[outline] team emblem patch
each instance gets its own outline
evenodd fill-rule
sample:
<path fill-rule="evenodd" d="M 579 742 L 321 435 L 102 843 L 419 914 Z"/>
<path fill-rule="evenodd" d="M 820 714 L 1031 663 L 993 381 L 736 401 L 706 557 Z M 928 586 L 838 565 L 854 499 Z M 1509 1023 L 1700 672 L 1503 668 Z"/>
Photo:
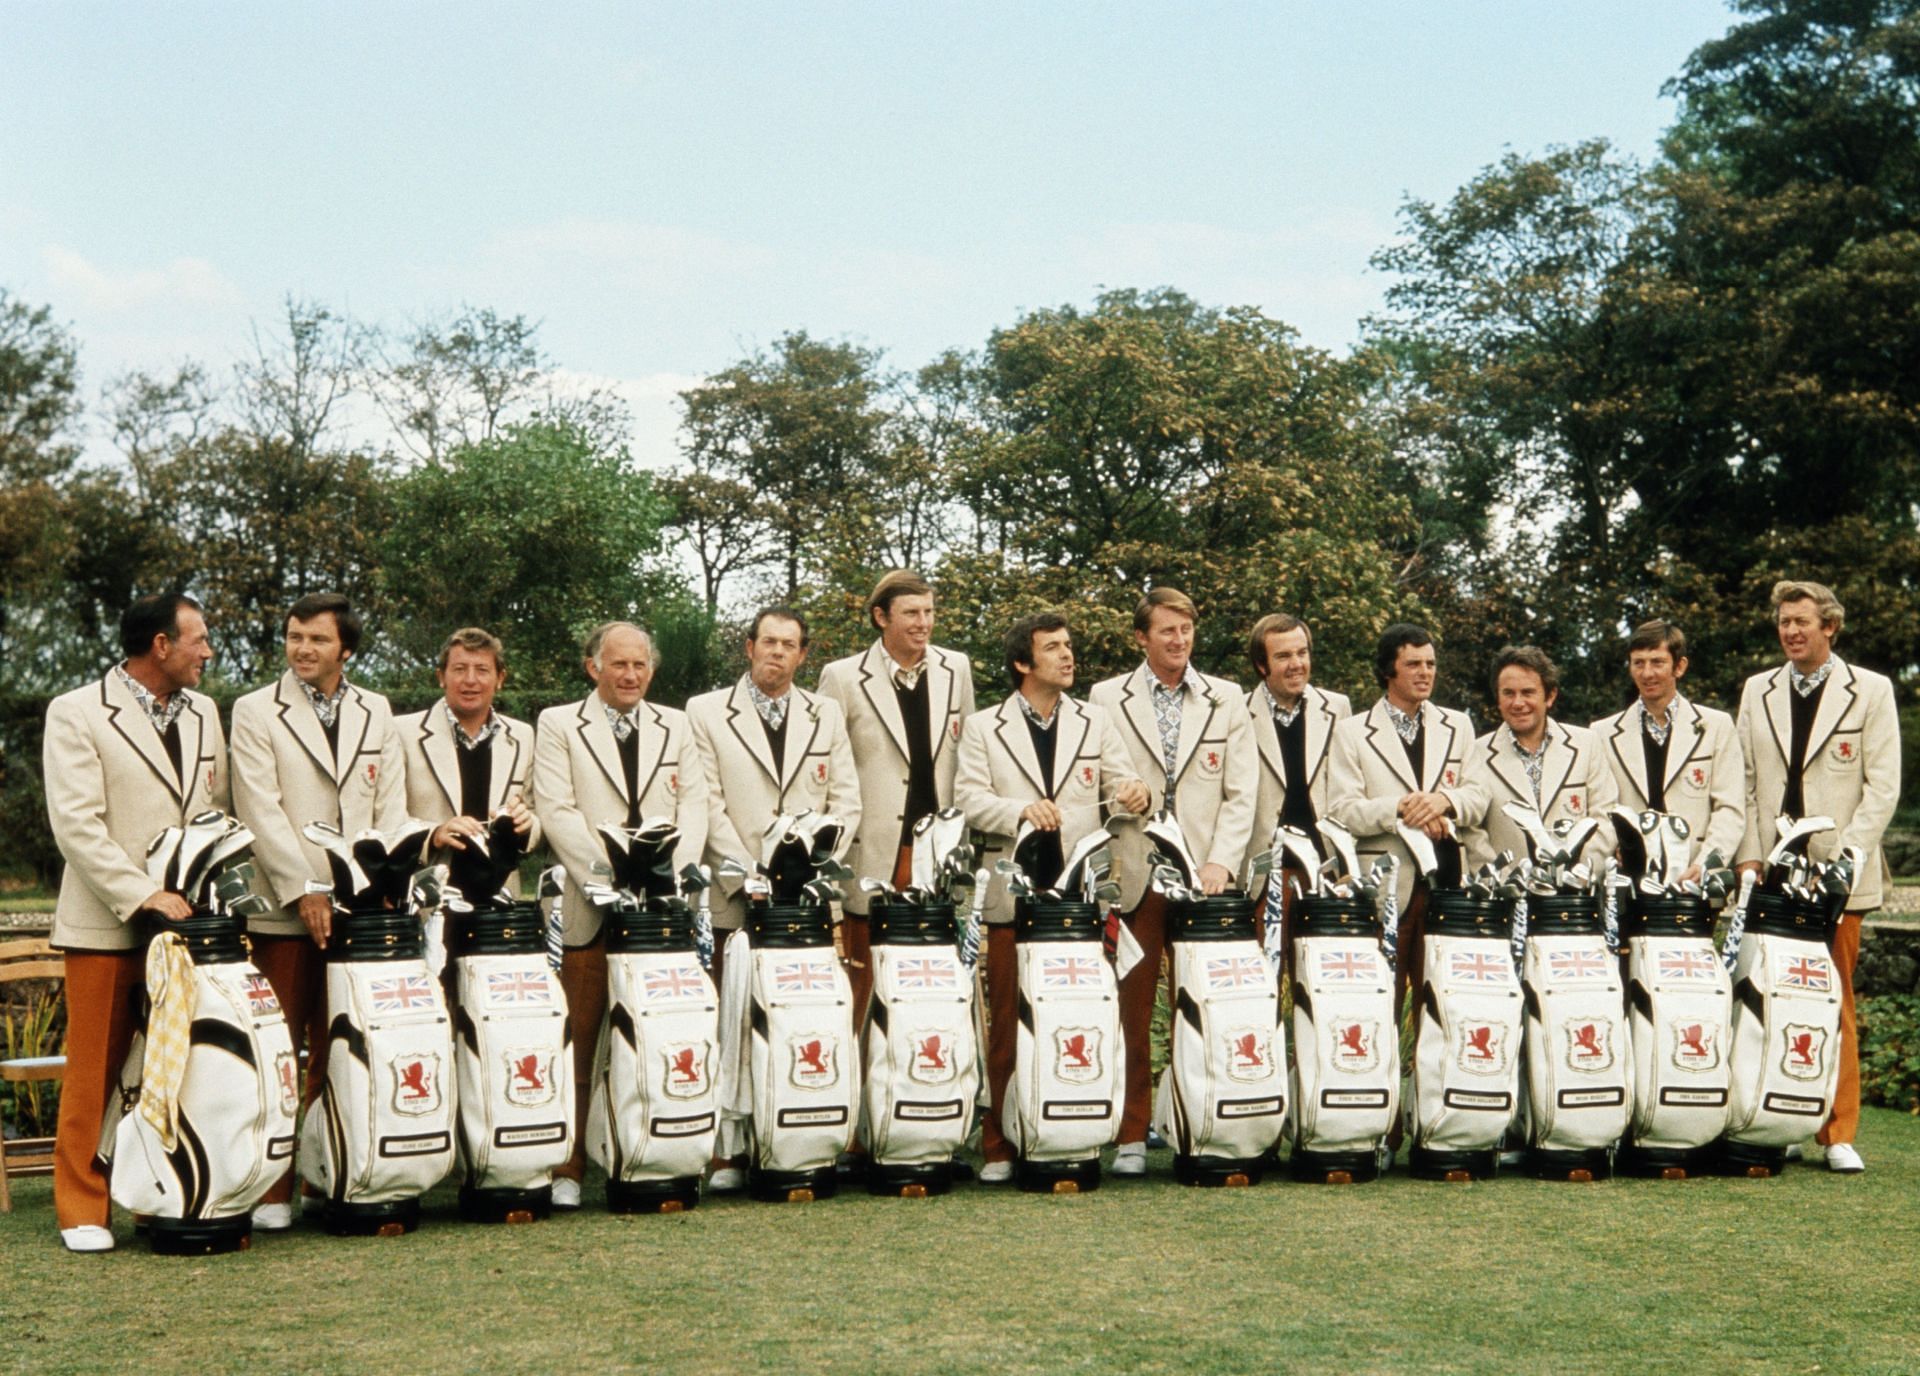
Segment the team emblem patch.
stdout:
<path fill-rule="evenodd" d="M 1578 793 L 1568 794 L 1566 802 L 1567 811 L 1574 816 L 1584 815 L 1586 808 L 1584 796 Z"/>
<path fill-rule="evenodd" d="M 1203 773 L 1211 775 L 1220 773 L 1222 767 L 1222 757 L 1219 749 L 1205 748 L 1200 753 L 1200 762 Z"/>
<path fill-rule="evenodd" d="M 823 759 L 816 763 L 814 772 L 815 782 L 823 786 L 828 782 L 829 772 L 829 766 L 827 760 Z"/>
<path fill-rule="evenodd" d="M 797 1088 L 812 1090 L 826 1089 L 838 1083 L 837 1039 L 830 1034 L 810 1031 L 790 1038 L 790 1080 Z"/>
<path fill-rule="evenodd" d="M 1697 792 L 1705 789 L 1708 781 L 1707 771 L 1703 766 L 1693 765 L 1685 771 L 1684 779 L 1690 790 Z"/>
<path fill-rule="evenodd" d="M 1082 765 L 1080 771 L 1081 782 L 1085 786 L 1090 787 L 1094 785 L 1095 777 L 1093 765 Z"/>
<path fill-rule="evenodd" d="M 443 1102 L 439 1057 L 437 1053 L 427 1052 L 396 1056 L 390 1059 L 389 1070 L 392 1083 L 391 1102 L 394 1112 L 408 1116 L 424 1116 L 438 1112 Z"/>
<path fill-rule="evenodd" d="M 662 1090 L 667 1097 L 678 1099 L 696 1098 L 705 1093 L 709 1086 L 708 1060 L 711 1046 L 705 1041 L 668 1043 L 662 1050 L 663 1066 Z"/>
<path fill-rule="evenodd" d="M 1501 1024 L 1465 1020 L 1460 1026 L 1459 1046 L 1456 1062 L 1460 1069 L 1474 1074 L 1497 1075 L 1505 1071 L 1508 1064 L 1508 1028 Z"/>
<path fill-rule="evenodd" d="M 1102 1073 L 1100 1053 L 1102 1038 L 1100 1029 L 1089 1027 L 1064 1027 L 1055 1031 L 1055 1078 L 1063 1083 L 1084 1084 L 1098 1080 Z"/>
<path fill-rule="evenodd" d="M 1851 739 L 1841 738 L 1836 741 L 1831 751 L 1833 759 L 1842 764 L 1851 764 L 1856 761 L 1858 752 L 1855 744 Z"/>
<path fill-rule="evenodd" d="M 554 1052 L 550 1049 L 521 1049 L 507 1050 L 504 1056 L 506 1070 L 505 1097 L 509 1103 L 523 1107 L 533 1107 L 551 1102 L 557 1093 L 554 1076 Z"/>
<path fill-rule="evenodd" d="M 214 791 L 215 783 L 215 768 L 210 764 L 206 770 L 205 783 L 206 792 L 210 794 Z"/>
<path fill-rule="evenodd" d="M 1783 1032 L 1784 1047 L 1781 1068 L 1784 1074 L 1796 1079 L 1815 1081 L 1824 1079 L 1824 1055 L 1829 1035 L 1827 1030 L 1809 1025 L 1788 1023 Z"/>
<path fill-rule="evenodd" d="M 1367 1073 L 1380 1064 L 1380 1051 L 1378 1039 L 1378 1023 L 1371 1021 L 1341 1021 L 1333 1024 L 1332 1064 L 1334 1069 L 1352 1074 Z"/>
<path fill-rule="evenodd" d="M 957 1039 L 950 1031 L 939 1029 L 919 1029 L 908 1034 L 913 1053 L 908 1067 L 910 1078 L 919 1083 L 933 1085 L 944 1084 L 953 1080 L 958 1074 L 955 1051 Z"/>
<path fill-rule="evenodd" d="M 1613 1067 L 1615 1060 L 1612 1020 L 1605 1018 L 1578 1019 L 1565 1026 L 1567 1064 L 1573 1071 L 1590 1074 L 1605 1072 Z"/>
<path fill-rule="evenodd" d="M 1262 1028 L 1246 1026 L 1233 1029 L 1224 1034 L 1227 1055 L 1226 1068 L 1228 1076 L 1234 1080 L 1244 1082 L 1265 1080 L 1273 1074 L 1270 1033 Z"/>
<path fill-rule="evenodd" d="M 282 1110 L 286 1116 L 291 1117 L 296 1114 L 298 1106 L 297 1070 L 294 1052 L 279 1052 L 275 1058 L 275 1081 L 279 1092 Z"/>
<path fill-rule="evenodd" d="M 375 785 L 377 779 L 378 765 L 374 762 L 369 762 L 366 767 L 365 774 L 368 786 L 371 787 Z"/>
<path fill-rule="evenodd" d="M 1776 982 L 1779 987 L 1803 989 L 1815 992 L 1830 992 L 1832 983 L 1832 967 L 1828 957 L 1781 954 L 1776 961 Z"/>
<path fill-rule="evenodd" d="M 667 780 L 667 788 L 670 794 L 678 795 L 679 791 L 679 783 L 677 771 L 670 771 Z"/>
<path fill-rule="evenodd" d="M 1676 1021 L 1671 1025 L 1672 1047 L 1672 1064 L 1679 1069 L 1689 1071 L 1706 1071 L 1715 1069 L 1720 1065 L 1719 1028 L 1715 1024 L 1691 1021 Z"/>
<path fill-rule="evenodd" d="M 1456 787 L 1458 782 L 1458 774 L 1456 768 L 1448 767 L 1442 773 L 1442 787 Z"/>
<path fill-rule="evenodd" d="M 958 716 L 955 716 L 950 719 L 949 729 L 951 738 L 957 742 L 961 734 L 961 722 Z"/>

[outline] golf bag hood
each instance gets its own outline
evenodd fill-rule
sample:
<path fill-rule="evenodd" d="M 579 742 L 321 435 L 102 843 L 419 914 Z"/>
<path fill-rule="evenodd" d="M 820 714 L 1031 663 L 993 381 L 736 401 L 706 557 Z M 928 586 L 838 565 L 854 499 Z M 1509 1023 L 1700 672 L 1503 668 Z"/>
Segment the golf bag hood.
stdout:
<path fill-rule="evenodd" d="M 644 818 L 638 827 L 628 828 L 607 824 L 600 827 L 600 835 L 608 860 L 611 887 L 643 903 L 650 899 L 664 899 L 679 896 L 680 888 L 673 866 L 674 853 L 680 839 L 678 827 L 669 817 Z"/>
<path fill-rule="evenodd" d="M 339 828 L 324 822 L 313 822 L 303 827 L 304 838 L 321 848 L 328 860 L 335 908 L 350 911 L 403 908 L 409 903 L 412 880 L 419 870 L 430 828 L 414 825 L 390 838 L 375 830 L 364 830 L 348 842 Z"/>
<path fill-rule="evenodd" d="M 465 847 L 452 850 L 447 862 L 447 884 L 457 892 L 469 907 L 480 908 L 513 900 L 504 891 L 526 853 L 525 838 L 515 830 L 511 818 L 504 814 L 493 819 L 483 836 L 466 838 Z"/>
<path fill-rule="evenodd" d="M 839 818 L 826 814 L 807 812 L 777 818 L 765 834 L 761 868 L 771 889 L 771 901 L 778 906 L 818 901 L 807 894 L 808 887 L 837 876 L 836 854 L 846 826 Z"/>

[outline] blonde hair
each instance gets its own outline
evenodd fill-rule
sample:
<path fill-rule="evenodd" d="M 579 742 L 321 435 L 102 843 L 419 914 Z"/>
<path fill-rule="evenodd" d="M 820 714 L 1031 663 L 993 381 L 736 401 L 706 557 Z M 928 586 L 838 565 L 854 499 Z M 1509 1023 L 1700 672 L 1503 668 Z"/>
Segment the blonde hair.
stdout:
<path fill-rule="evenodd" d="M 443 671 L 447 668 L 452 650 L 456 646 L 475 653 L 490 652 L 495 660 L 497 669 L 504 674 L 506 667 L 503 644 L 500 639 L 484 629 L 476 627 L 463 627 L 451 633 L 441 647 L 437 667 Z"/>
<path fill-rule="evenodd" d="M 1776 613 L 1784 603 L 1803 600 L 1814 601 L 1823 625 L 1831 625 L 1836 632 L 1844 625 L 1844 608 L 1830 588 L 1823 584 L 1807 580 L 1781 580 L 1774 585 L 1771 595 L 1772 606 Z"/>
<path fill-rule="evenodd" d="M 1138 601 L 1136 606 L 1133 623 L 1133 630 L 1144 633 L 1150 629 L 1152 612 L 1158 608 L 1167 608 L 1183 616 L 1190 621 L 1197 621 L 1197 610 L 1192 600 L 1182 592 L 1165 586 L 1154 588 Z"/>

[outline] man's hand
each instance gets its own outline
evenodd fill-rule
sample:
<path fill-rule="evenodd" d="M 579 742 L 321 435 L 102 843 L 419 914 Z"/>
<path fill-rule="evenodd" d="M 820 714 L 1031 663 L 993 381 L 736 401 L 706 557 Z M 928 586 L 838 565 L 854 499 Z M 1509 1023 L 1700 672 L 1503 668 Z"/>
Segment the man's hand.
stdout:
<path fill-rule="evenodd" d="M 1700 881 L 1703 875 L 1703 870 L 1701 864 L 1694 863 L 1673 882 L 1677 885 Z"/>
<path fill-rule="evenodd" d="M 1020 814 L 1021 820 L 1028 822 L 1040 831 L 1056 831 L 1060 829 L 1062 821 L 1062 815 L 1056 804 L 1050 800 L 1042 799 L 1029 804 Z"/>
<path fill-rule="evenodd" d="M 154 912 L 167 921 L 180 921 L 192 916 L 192 907 L 180 894 L 161 889 L 140 904 L 140 910 Z"/>
<path fill-rule="evenodd" d="M 1203 893 L 1210 896 L 1217 895 L 1225 891 L 1232 884 L 1232 873 L 1223 866 L 1213 863 L 1202 864 L 1198 878 Z"/>
<path fill-rule="evenodd" d="M 332 904 L 330 896 L 325 894 L 305 894 L 298 900 L 297 911 L 299 917 L 318 947 L 325 949 L 330 935 Z"/>
<path fill-rule="evenodd" d="M 1128 780 L 1116 785 L 1112 797 L 1117 806 L 1127 812 L 1135 814 L 1145 814 L 1150 806 L 1151 796 L 1146 784 L 1137 780 Z"/>
<path fill-rule="evenodd" d="M 525 835 L 530 832 L 534 818 L 521 796 L 516 793 L 510 796 L 502 810 L 511 820 L 514 831 L 518 834 Z"/>
<path fill-rule="evenodd" d="M 1416 792 L 1402 796 L 1397 811 L 1399 818 L 1409 826 L 1420 829 L 1430 836 L 1444 835 L 1444 827 L 1436 831 L 1434 825 L 1442 822 L 1451 812 L 1451 803 L 1443 794 L 1436 792 Z"/>
<path fill-rule="evenodd" d="M 456 816 L 436 828 L 430 837 L 429 846 L 436 849 L 466 849 L 466 838 L 483 836 L 486 830 L 485 826 L 476 819 L 465 816 Z"/>
<path fill-rule="evenodd" d="M 1747 860 L 1739 863 L 1735 868 L 1739 875 L 1753 874 L 1757 878 L 1763 877 L 1764 862 L 1757 860 Z"/>

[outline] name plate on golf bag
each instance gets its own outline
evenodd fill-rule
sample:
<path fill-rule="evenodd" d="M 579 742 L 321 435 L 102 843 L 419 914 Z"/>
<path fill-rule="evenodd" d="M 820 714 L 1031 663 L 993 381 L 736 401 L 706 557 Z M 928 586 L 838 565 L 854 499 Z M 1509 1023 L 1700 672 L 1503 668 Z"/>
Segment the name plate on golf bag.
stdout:
<path fill-rule="evenodd" d="M 1278 1142 L 1284 1126 L 1287 1102 L 1285 1031 L 1281 1021 L 1277 979 L 1254 936 L 1254 917 L 1260 901 L 1238 893 L 1169 904 L 1168 934 L 1172 944 L 1172 1014 L 1171 1059 L 1156 1091 L 1155 1126 L 1185 1164 L 1234 1163 L 1251 1168 Z"/>
<path fill-rule="evenodd" d="M 1416 1153 L 1487 1153 L 1496 1149 L 1516 1110 L 1523 1062 L 1524 1004 L 1510 949 L 1514 901 L 1478 898 L 1456 889 L 1432 892 L 1426 914 L 1411 1089 L 1414 1105 L 1413 1145 Z"/>
<path fill-rule="evenodd" d="M 1732 993 L 1727 973 L 1712 943 L 1713 913 L 1702 900 L 1682 895 L 1670 897 L 1640 896 L 1623 927 L 1629 944 L 1628 1011 L 1634 1063 L 1634 1100 L 1629 1135 L 1636 1148 L 1683 1151 L 1707 1146 L 1724 1132 L 1730 1104 L 1731 1066 L 1729 1039 Z"/>
<path fill-rule="evenodd" d="M 1123 1098 L 1124 1059 L 1116 977 L 1101 948 L 1102 914 L 1097 905 L 1064 901 L 1021 899 L 1016 902 L 1015 918 L 1018 1013 L 1015 1066 L 1004 1099 L 1003 1132 L 1018 1154 L 1029 1161 L 1078 1161 L 1094 1158 L 1117 1139 Z"/>
<path fill-rule="evenodd" d="M 865 1040 L 864 1100 L 867 1147 L 875 1160 L 885 1165 L 922 1165 L 949 1162 L 971 1131 L 980 1080 L 979 1054 L 975 1030 L 975 978 L 959 961 L 954 906 L 947 901 L 916 903 L 874 899 L 869 908 L 873 989 Z"/>
<path fill-rule="evenodd" d="M 714 1152 L 718 1121 L 715 1055 L 719 1036 L 717 991 L 695 955 L 692 916 L 685 908 L 653 902 L 643 911 L 609 911 L 606 915 L 610 1005 L 597 1054 L 587 1130 L 587 1152 L 612 1180 L 631 1183 L 697 1182 Z"/>
<path fill-rule="evenodd" d="M 453 965 L 456 1000 L 454 1044 L 460 1151 L 468 1185 L 485 1190 L 537 1190 L 551 1185 L 551 1171 L 566 1161 L 572 1150 L 575 1092 L 565 995 L 545 956 L 543 915 L 536 904 L 526 903 L 446 915 L 446 939 Z"/>
<path fill-rule="evenodd" d="M 271 987 L 248 957 L 239 919 L 203 912 L 163 929 L 184 937 L 192 974 L 183 986 L 163 996 L 188 1000 L 191 1012 L 184 1063 L 175 1094 L 175 1143 L 169 1151 L 160 1130 L 136 1107 L 143 1071 L 161 1072 L 145 1063 L 151 1043 L 145 1031 L 135 1038 L 122 1077 L 122 1103 L 130 1106 L 112 1127 L 110 1187 L 112 1200 L 131 1211 L 174 1221 L 246 1216 L 288 1168 L 294 1149 L 299 1077 L 287 1023 Z"/>
<path fill-rule="evenodd" d="M 1782 1148 L 1810 1140 L 1828 1118 L 1838 1072 L 1840 1024 L 1840 976 L 1826 942 L 1829 927 L 1818 906 L 1765 890 L 1754 893 L 1733 976 L 1731 1096 L 1727 1128 L 1730 1141 L 1756 1146 Z"/>
<path fill-rule="evenodd" d="M 768 905 L 749 908 L 747 933 L 751 944 L 750 1035 L 751 1118 L 754 1168 L 781 1175 L 828 1170 L 852 1141 L 860 1108 L 859 1073 L 851 989 L 832 943 L 830 911 L 826 905 Z"/>
<path fill-rule="evenodd" d="M 450 1023 L 441 988 L 423 960 L 424 941 L 418 917 L 405 911 L 385 910 L 362 913 L 335 913 L 327 955 L 328 1052 L 324 1090 L 308 1112 L 299 1137 L 301 1175 L 336 1205 L 377 1205 L 415 1199 L 447 1175 L 455 1157 L 456 1100 L 450 1078 L 455 1062 Z"/>
<path fill-rule="evenodd" d="M 1296 904 L 1293 967 L 1294 1101 L 1295 1153 L 1371 1153 L 1389 1131 L 1398 1107 L 1401 1073 L 1392 966 L 1382 950 L 1374 907 L 1365 897 L 1307 896 Z"/>
<path fill-rule="evenodd" d="M 1527 1044 L 1529 1145 L 1548 1152 L 1590 1152 L 1612 1147 L 1626 1130 L 1632 1102 L 1632 1061 L 1618 961 L 1606 948 L 1597 898 L 1587 895 L 1532 896 L 1529 900 L 1529 930 L 1523 965 Z"/>

